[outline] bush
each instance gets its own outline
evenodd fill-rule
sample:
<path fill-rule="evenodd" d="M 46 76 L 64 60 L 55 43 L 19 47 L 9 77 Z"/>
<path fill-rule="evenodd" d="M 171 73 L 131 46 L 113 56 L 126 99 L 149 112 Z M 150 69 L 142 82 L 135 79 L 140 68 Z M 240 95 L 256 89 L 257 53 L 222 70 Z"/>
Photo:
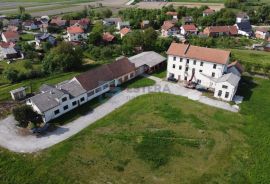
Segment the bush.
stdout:
<path fill-rule="evenodd" d="M 35 112 L 33 110 L 30 106 L 26 105 L 24 105 L 14 108 L 12 112 L 14 116 L 15 120 L 19 122 L 19 126 L 26 127 L 28 126 L 29 122 L 36 123 L 38 119 L 39 115 Z"/>

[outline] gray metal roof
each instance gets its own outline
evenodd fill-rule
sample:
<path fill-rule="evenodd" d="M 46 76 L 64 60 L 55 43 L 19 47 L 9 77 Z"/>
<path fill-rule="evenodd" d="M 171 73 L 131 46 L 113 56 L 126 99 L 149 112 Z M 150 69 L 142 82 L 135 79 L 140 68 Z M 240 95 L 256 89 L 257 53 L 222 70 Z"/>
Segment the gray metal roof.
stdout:
<path fill-rule="evenodd" d="M 14 93 L 13 94 L 18 92 L 25 91 L 26 88 L 25 87 L 21 87 L 10 91 L 10 93 Z"/>
<path fill-rule="evenodd" d="M 3 55 L 16 54 L 17 54 L 17 51 L 13 48 L 1 48 L 1 51 Z"/>
<path fill-rule="evenodd" d="M 133 56 L 129 58 L 130 62 L 134 63 L 136 68 L 140 67 L 141 66 L 146 65 L 150 67 L 152 67 L 161 63 L 166 60 L 166 58 L 159 54 L 153 51 L 149 51 L 147 52 L 143 52 L 134 56 Z"/>
<path fill-rule="evenodd" d="M 53 108 L 58 106 L 60 104 L 59 101 L 65 94 L 65 93 L 55 88 L 54 89 L 38 94 L 30 98 L 30 99 L 34 105 L 35 104 L 41 112 L 45 112 Z"/>
<path fill-rule="evenodd" d="M 85 93 L 86 93 L 86 91 L 77 81 L 73 80 L 74 81 L 66 81 L 57 85 L 57 88 L 67 93 L 73 97 L 77 97 Z"/>
<path fill-rule="evenodd" d="M 217 82 L 218 83 L 223 82 L 227 82 L 234 86 L 237 86 L 240 80 L 240 77 L 232 73 L 227 73 L 229 74 L 226 74 L 217 79 L 216 83 Z"/>

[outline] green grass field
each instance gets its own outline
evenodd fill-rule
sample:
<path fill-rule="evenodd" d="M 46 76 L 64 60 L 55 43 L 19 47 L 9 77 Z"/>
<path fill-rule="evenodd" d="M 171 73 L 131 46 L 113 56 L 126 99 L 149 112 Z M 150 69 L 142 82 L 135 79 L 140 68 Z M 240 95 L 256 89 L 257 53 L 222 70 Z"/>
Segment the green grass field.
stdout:
<path fill-rule="evenodd" d="M 256 79 L 245 79 L 239 92 L 245 96 L 245 100 L 241 106 L 241 113 L 233 113 L 210 107 L 182 97 L 165 94 L 149 94 L 133 100 L 71 138 L 53 147 L 41 152 L 33 154 L 17 154 L 1 149 L 0 160 L 1 175 L 0 180 L 2 184 L 13 183 L 126 183 L 236 183 L 270 183 L 270 161 L 269 156 L 270 148 L 269 144 L 270 140 L 269 96 L 270 84 L 268 80 Z"/>

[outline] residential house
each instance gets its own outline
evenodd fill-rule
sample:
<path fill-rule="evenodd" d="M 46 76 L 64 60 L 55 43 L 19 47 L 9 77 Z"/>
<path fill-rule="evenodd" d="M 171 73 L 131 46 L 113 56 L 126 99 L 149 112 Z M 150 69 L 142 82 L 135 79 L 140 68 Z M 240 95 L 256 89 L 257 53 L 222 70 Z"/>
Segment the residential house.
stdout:
<path fill-rule="evenodd" d="M 239 12 L 238 14 L 237 12 L 236 19 L 236 23 L 246 22 L 249 21 L 250 18 L 249 17 L 247 14 L 248 13 L 243 12 Z"/>
<path fill-rule="evenodd" d="M 193 85 L 197 86 L 201 86 L 215 92 L 215 96 L 222 99 L 227 101 L 231 101 L 237 89 L 240 77 L 232 73 L 228 75 L 228 65 L 230 58 L 230 51 L 226 51 L 217 49 L 208 48 L 195 46 L 187 44 L 172 43 L 170 47 L 167 52 L 168 57 L 167 74 L 167 78 L 185 82 L 187 86 Z"/>
<path fill-rule="evenodd" d="M 83 18 L 79 20 L 70 20 L 69 23 L 70 26 L 78 26 L 85 30 L 87 30 L 90 24 L 90 20 L 87 18 Z"/>
<path fill-rule="evenodd" d="M 1 36 L 3 41 L 6 42 L 15 42 L 19 41 L 19 36 L 18 32 L 6 31 L 7 32 L 2 32 Z"/>
<path fill-rule="evenodd" d="M 41 20 L 42 24 L 49 24 L 50 19 L 49 16 L 45 15 L 40 17 L 40 22 Z"/>
<path fill-rule="evenodd" d="M 197 27 L 193 24 L 187 24 L 182 26 L 181 27 L 181 31 L 180 31 L 182 35 L 196 35 L 198 31 Z"/>
<path fill-rule="evenodd" d="M 249 37 L 252 36 L 253 33 L 252 28 L 252 27 L 249 21 L 245 21 L 245 22 L 236 23 L 235 27 L 236 26 L 238 30 L 238 34 L 241 35 Z"/>
<path fill-rule="evenodd" d="M 150 27 L 150 21 L 148 20 L 143 20 L 141 23 L 141 29 L 145 29 Z"/>
<path fill-rule="evenodd" d="M 134 63 L 136 68 L 136 76 L 145 73 L 151 73 L 162 68 L 166 65 L 165 60 L 166 62 L 166 58 L 159 54 L 153 51 L 149 51 L 147 52 L 143 52 L 129 58 L 130 62 Z"/>
<path fill-rule="evenodd" d="M 233 73 L 238 76 L 241 77 L 242 73 L 244 72 L 244 68 L 243 67 L 238 61 L 235 61 L 231 63 L 227 66 L 228 73 Z"/>
<path fill-rule="evenodd" d="M 119 22 L 117 23 L 117 27 L 115 27 L 119 30 L 123 29 L 124 28 L 130 28 L 130 23 L 127 21 L 123 22 Z"/>
<path fill-rule="evenodd" d="M 15 47 L 15 43 L 9 42 L 0 42 L 0 60 L 9 59 L 15 59 L 22 58 L 23 56 Z"/>
<path fill-rule="evenodd" d="M 211 15 L 215 13 L 215 10 L 209 8 L 203 11 L 203 17 Z"/>
<path fill-rule="evenodd" d="M 209 26 L 204 29 L 203 34 L 207 35 L 208 36 L 214 37 L 223 36 L 236 36 L 238 34 L 238 30 L 236 26 Z"/>
<path fill-rule="evenodd" d="M 120 18 L 107 18 L 103 19 L 103 25 L 108 26 L 116 25 L 119 23 L 117 22 L 122 22 L 122 19 Z"/>
<path fill-rule="evenodd" d="M 115 40 L 115 36 L 113 35 L 109 32 L 105 32 L 105 34 L 104 32 L 102 38 L 103 42 L 107 43 L 111 43 Z"/>
<path fill-rule="evenodd" d="M 27 100 L 27 104 L 31 106 L 35 112 L 41 115 L 44 122 L 46 123 L 64 114 L 94 98 L 107 92 L 113 87 L 117 86 L 135 77 L 135 65 L 126 58 L 122 58 L 112 63 L 101 66 L 88 71 L 79 75 L 68 81 L 65 81 L 54 86 L 48 85 L 43 85 L 40 90 L 40 93 L 32 97 Z"/>
<path fill-rule="evenodd" d="M 182 20 L 182 24 L 184 25 L 189 24 L 193 24 L 193 17 L 189 16 L 185 16 L 187 17 L 183 17 Z"/>
<path fill-rule="evenodd" d="M 171 18 L 174 19 L 178 20 L 178 13 L 176 12 L 168 11 L 170 12 L 166 12 L 166 15 L 173 17 Z"/>
<path fill-rule="evenodd" d="M 67 25 L 67 21 L 62 19 L 61 17 L 55 17 L 54 19 L 53 17 L 49 23 L 51 26 L 61 27 L 65 27 Z"/>
<path fill-rule="evenodd" d="M 23 21 L 22 25 L 25 30 L 34 30 L 39 29 L 39 25 L 37 24 L 36 23 L 36 22 L 32 20 L 29 20 L 24 22 Z"/>
<path fill-rule="evenodd" d="M 87 34 L 85 34 L 84 30 L 80 27 L 74 26 L 70 26 L 72 27 L 68 27 L 67 30 L 67 35 L 68 41 L 83 41 L 81 40 L 87 39 Z"/>
<path fill-rule="evenodd" d="M 42 23 L 40 26 L 40 31 L 44 33 L 47 33 L 48 31 L 48 27 L 49 25 L 45 23 Z"/>
<path fill-rule="evenodd" d="M 25 87 L 22 87 L 18 88 L 14 90 L 10 91 L 11 96 L 13 100 L 21 100 L 26 98 L 26 88 Z"/>
<path fill-rule="evenodd" d="M 269 35 L 269 32 L 267 28 L 259 27 L 261 28 L 257 28 L 255 32 L 255 37 L 259 39 L 268 39 Z"/>
<path fill-rule="evenodd" d="M 171 21 L 164 21 L 164 22 L 161 28 L 161 33 L 163 37 L 174 36 L 176 36 L 180 34 L 180 28 L 177 26 Z"/>
<path fill-rule="evenodd" d="M 17 32 L 19 31 L 19 27 L 12 25 L 8 25 L 6 29 L 5 28 L 6 31 Z"/>
<path fill-rule="evenodd" d="M 124 28 L 119 31 L 121 39 L 129 33 L 131 32 L 131 29 L 126 27 Z"/>
<path fill-rule="evenodd" d="M 42 43 L 47 42 L 51 44 L 53 46 L 57 45 L 56 44 L 56 38 L 52 35 L 49 33 L 42 33 L 35 35 L 35 39 L 36 45 L 39 49 L 40 47 L 41 49 Z"/>

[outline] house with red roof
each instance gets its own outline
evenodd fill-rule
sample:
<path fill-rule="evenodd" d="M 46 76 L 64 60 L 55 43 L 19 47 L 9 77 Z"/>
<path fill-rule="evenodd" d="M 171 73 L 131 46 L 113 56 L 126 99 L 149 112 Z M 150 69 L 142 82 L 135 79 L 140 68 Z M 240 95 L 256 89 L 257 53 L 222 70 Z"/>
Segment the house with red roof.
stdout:
<path fill-rule="evenodd" d="M 78 26 L 84 29 L 85 30 L 87 30 L 90 24 L 90 19 L 86 18 L 83 18 L 79 20 L 70 20 L 69 23 L 70 26 Z"/>
<path fill-rule="evenodd" d="M 2 32 L 1 36 L 3 41 L 6 42 L 15 42 L 19 41 L 19 36 L 18 32 L 8 31 L 4 32 Z"/>
<path fill-rule="evenodd" d="M 72 41 L 70 42 L 77 41 L 81 41 L 85 39 L 87 39 L 87 35 L 84 30 L 80 27 L 76 26 L 70 26 L 72 27 L 68 27 L 67 30 L 67 37 L 68 41 Z"/>
<path fill-rule="evenodd" d="M 259 39 L 268 39 L 269 35 L 269 30 L 267 28 L 261 27 L 259 28 L 257 28 L 255 32 L 255 37 Z"/>
<path fill-rule="evenodd" d="M 177 27 L 173 21 L 164 21 L 164 22 L 161 28 L 161 35 L 164 37 L 172 36 L 176 36 L 180 34 L 180 28 L 178 26 Z"/>
<path fill-rule="evenodd" d="M 121 39 L 129 33 L 131 32 L 131 29 L 126 27 L 124 28 L 123 28 L 119 31 Z"/>
<path fill-rule="evenodd" d="M 209 36 L 213 37 L 222 36 L 237 36 L 238 34 L 238 30 L 236 26 L 209 26 L 204 29 L 203 34 Z"/>
<path fill-rule="evenodd" d="M 102 38 L 103 42 L 110 43 L 114 41 L 115 40 L 115 36 L 113 35 L 109 32 L 105 32 L 105 34 L 104 32 Z"/>
<path fill-rule="evenodd" d="M 49 23 L 51 26 L 61 27 L 65 27 L 67 23 L 67 21 L 62 19 L 61 17 L 54 17 L 54 19 L 53 17 Z"/>
<path fill-rule="evenodd" d="M 182 35 L 195 35 L 199 32 L 198 31 L 197 27 L 193 24 L 188 24 L 181 26 L 181 31 L 180 31 Z"/>
<path fill-rule="evenodd" d="M 203 17 L 211 15 L 215 13 L 215 10 L 209 8 L 203 11 Z"/>
<path fill-rule="evenodd" d="M 166 15 L 170 16 L 174 19 L 178 19 L 178 13 L 176 12 L 168 11 L 170 12 L 166 12 Z"/>

